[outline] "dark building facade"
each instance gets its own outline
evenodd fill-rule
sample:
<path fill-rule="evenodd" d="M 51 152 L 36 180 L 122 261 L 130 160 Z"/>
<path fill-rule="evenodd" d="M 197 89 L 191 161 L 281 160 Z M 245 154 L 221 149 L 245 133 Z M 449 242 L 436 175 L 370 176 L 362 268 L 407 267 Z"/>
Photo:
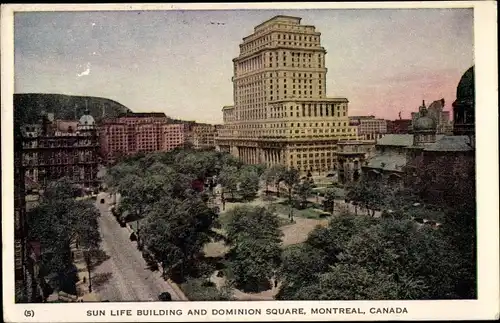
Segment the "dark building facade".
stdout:
<path fill-rule="evenodd" d="M 14 219 L 14 257 L 15 303 L 27 303 L 38 302 L 42 300 L 42 294 L 37 279 L 37 272 L 36 267 L 37 256 L 33 246 L 37 244 L 27 240 L 27 235 L 28 229 L 27 224 L 26 201 L 25 178 L 25 171 L 22 164 L 23 152 L 23 138 L 20 125 L 14 122 Z"/>
<path fill-rule="evenodd" d="M 395 120 L 387 120 L 387 133 L 390 134 L 409 134 L 412 123 L 412 119 L 397 119 Z"/>
<path fill-rule="evenodd" d="M 456 98 L 452 105 L 454 118 L 453 123 L 453 133 L 456 135 L 463 135 L 470 136 L 475 133 L 475 89 L 474 66 L 472 66 L 464 73 L 457 87 Z"/>
<path fill-rule="evenodd" d="M 97 176 L 99 161 L 99 142 L 94 119 L 88 113 L 80 118 L 76 129 L 69 128 L 66 133 L 58 130 L 55 123 L 43 116 L 38 125 L 22 125 L 22 165 L 25 171 L 25 175 L 38 184 L 42 188 L 52 181 L 67 177 L 74 183 L 86 188 L 92 188 L 97 187 L 99 183 Z"/>

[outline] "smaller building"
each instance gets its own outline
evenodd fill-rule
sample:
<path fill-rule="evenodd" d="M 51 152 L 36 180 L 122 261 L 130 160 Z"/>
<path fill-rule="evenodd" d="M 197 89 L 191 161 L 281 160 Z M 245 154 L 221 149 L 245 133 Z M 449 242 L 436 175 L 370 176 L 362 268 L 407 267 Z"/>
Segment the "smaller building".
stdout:
<path fill-rule="evenodd" d="M 191 129 L 191 138 L 194 149 L 211 149 L 215 148 L 215 140 L 217 133 L 217 129 L 215 125 L 207 124 L 194 124 Z"/>
<path fill-rule="evenodd" d="M 162 126 L 169 123 L 169 118 L 163 113 L 128 113 L 124 115 L 116 118 L 111 118 L 103 120 L 99 127 L 101 150 L 101 155 L 106 164 L 113 164 L 118 158 L 142 152 L 148 152 L 159 151 L 162 144 Z"/>
<path fill-rule="evenodd" d="M 390 134 L 406 134 L 410 133 L 410 132 L 412 121 L 411 119 L 398 119 L 394 120 L 386 120 L 387 124 L 387 133 Z"/>
<path fill-rule="evenodd" d="M 403 179 L 405 165 L 408 163 L 408 157 L 407 153 L 408 147 L 413 145 L 413 134 L 388 134 L 377 140 L 376 144 L 374 156 L 365 161 L 362 167 L 364 174 L 371 179 L 386 179 L 396 183 Z"/>
<path fill-rule="evenodd" d="M 357 131 L 358 135 L 361 139 L 368 140 L 375 140 L 380 138 L 387 133 L 387 123 L 385 119 L 374 118 L 376 116 L 349 116 L 350 125 L 357 127 Z"/>
<path fill-rule="evenodd" d="M 335 162 L 334 169 L 338 182 L 344 184 L 356 182 L 361 177 L 362 171 L 362 166 L 365 161 L 373 156 L 375 152 L 375 140 L 354 140 L 352 141 L 339 141 L 337 144 L 337 149 L 334 153 L 334 158 Z"/>

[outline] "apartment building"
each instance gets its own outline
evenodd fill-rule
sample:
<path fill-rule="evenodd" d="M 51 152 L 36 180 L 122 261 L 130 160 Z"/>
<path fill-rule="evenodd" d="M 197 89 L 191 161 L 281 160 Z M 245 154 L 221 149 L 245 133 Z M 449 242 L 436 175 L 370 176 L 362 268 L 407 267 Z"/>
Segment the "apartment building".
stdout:
<path fill-rule="evenodd" d="M 136 154 L 141 152 L 146 153 L 148 152 L 159 151 L 162 144 L 162 126 L 168 124 L 169 120 L 164 113 L 130 113 L 117 118 L 105 119 L 99 127 L 101 154 L 106 163 L 114 163 L 118 157 Z"/>
<path fill-rule="evenodd" d="M 165 151 L 169 151 L 175 149 L 175 148 L 184 146 L 188 142 L 190 142 L 190 134 L 191 124 L 166 124 L 161 126 L 161 144 L 158 150 Z"/>

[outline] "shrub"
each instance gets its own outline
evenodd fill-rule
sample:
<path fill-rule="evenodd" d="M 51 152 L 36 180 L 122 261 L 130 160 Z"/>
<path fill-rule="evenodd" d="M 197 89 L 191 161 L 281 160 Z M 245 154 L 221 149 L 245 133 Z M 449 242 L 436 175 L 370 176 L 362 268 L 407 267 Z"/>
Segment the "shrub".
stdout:
<path fill-rule="evenodd" d="M 183 291 L 187 297 L 191 301 L 225 301 L 232 300 L 232 295 L 227 289 L 223 288 L 220 290 L 216 287 L 214 283 L 201 278 L 195 279 L 188 279 L 188 281 L 180 286 Z"/>

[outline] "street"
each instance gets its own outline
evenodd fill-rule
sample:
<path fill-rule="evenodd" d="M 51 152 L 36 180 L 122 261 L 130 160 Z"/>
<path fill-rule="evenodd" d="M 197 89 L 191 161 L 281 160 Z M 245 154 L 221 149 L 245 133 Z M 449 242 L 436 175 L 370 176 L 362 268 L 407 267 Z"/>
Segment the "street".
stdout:
<path fill-rule="evenodd" d="M 101 248 L 109 258 L 105 260 L 92 271 L 92 283 L 94 292 L 99 295 L 102 301 L 107 300 L 111 302 L 128 301 L 158 301 L 158 295 L 164 292 L 168 292 L 172 295 L 172 300 L 181 300 L 183 299 L 173 287 L 161 277 L 160 271 L 153 272 L 148 268 L 142 254 L 137 248 L 136 243 L 129 240 L 130 233 L 128 229 L 120 227 L 115 218 L 109 211 L 109 202 L 107 193 L 99 193 L 96 200 L 96 205 L 99 210 L 101 215 L 99 222 L 102 239 Z M 105 203 L 101 204 L 101 199 L 105 199 Z"/>

